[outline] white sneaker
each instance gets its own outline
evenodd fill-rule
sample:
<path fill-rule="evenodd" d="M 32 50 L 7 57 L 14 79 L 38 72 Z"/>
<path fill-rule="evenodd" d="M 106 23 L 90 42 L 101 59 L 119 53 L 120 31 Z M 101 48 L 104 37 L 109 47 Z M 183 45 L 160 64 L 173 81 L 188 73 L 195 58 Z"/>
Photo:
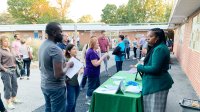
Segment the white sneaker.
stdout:
<path fill-rule="evenodd" d="M 134 60 L 138 58 L 133 57 L 133 61 Z"/>
<path fill-rule="evenodd" d="M 90 106 L 91 102 L 92 101 L 88 99 L 85 103 L 86 104 Z"/>
<path fill-rule="evenodd" d="M 87 102 L 86 100 L 85 104 L 90 105 L 91 103 L 91 96 L 87 96 L 86 94 L 86 98 Z"/>
<path fill-rule="evenodd" d="M 7 106 L 7 108 L 11 110 L 15 109 L 15 106 L 11 103 L 10 102 Z"/>

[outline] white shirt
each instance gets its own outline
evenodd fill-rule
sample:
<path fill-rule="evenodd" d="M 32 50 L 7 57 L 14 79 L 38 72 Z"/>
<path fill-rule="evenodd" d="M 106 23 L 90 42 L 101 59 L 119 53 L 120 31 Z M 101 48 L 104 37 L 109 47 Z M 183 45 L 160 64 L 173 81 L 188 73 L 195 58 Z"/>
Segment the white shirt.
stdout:
<path fill-rule="evenodd" d="M 29 54 L 28 53 L 29 51 L 32 52 L 32 48 L 27 46 L 28 45 L 23 44 L 20 48 L 20 52 L 23 56 L 23 59 L 28 58 L 29 58 Z"/>

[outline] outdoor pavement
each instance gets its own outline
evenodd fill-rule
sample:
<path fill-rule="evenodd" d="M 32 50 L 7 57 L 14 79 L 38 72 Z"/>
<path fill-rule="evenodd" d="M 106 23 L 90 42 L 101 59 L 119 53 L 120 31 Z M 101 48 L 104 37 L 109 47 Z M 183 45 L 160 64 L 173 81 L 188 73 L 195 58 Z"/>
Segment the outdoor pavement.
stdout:
<path fill-rule="evenodd" d="M 9 110 L 9 112 L 44 112 L 44 100 L 40 87 L 40 73 L 37 67 L 37 62 L 35 62 L 31 68 L 31 75 L 30 80 L 19 80 L 18 78 L 18 82 L 19 88 L 17 97 L 21 100 L 24 102 L 21 104 L 17 104 L 15 109 L 13 110 Z M 173 63 L 170 70 L 169 71 L 175 83 L 173 85 L 169 92 L 167 104 L 167 111 L 165 112 L 182 112 L 182 107 L 180 107 L 179 102 L 181 99 L 185 98 L 198 99 L 198 97 L 192 87 L 190 82 L 185 74 L 182 70 L 175 57 L 172 54 L 171 58 Z M 85 89 L 81 91 L 77 101 L 76 112 L 86 112 L 89 108 L 87 104 L 85 104 L 86 98 L 85 100 L 86 87 Z M 108 64 L 110 74 L 115 74 L 116 70 L 115 65 L 114 56 L 110 55 L 111 57 Z M 129 65 L 132 64 L 136 64 L 137 62 L 138 61 L 132 59 L 132 54 L 130 60 L 125 60 L 123 64 L 123 70 L 130 70 Z M 100 78 L 102 83 L 108 79 L 110 77 L 106 76 L 105 77 L 104 69 L 104 65 L 102 62 L 101 70 L 101 74 Z M 4 102 L 3 91 L 3 85 L 1 80 L 0 82 L 0 86 L 1 98 L 2 98 Z M 131 55 L 132 53 L 134 51 L 131 51 Z"/>

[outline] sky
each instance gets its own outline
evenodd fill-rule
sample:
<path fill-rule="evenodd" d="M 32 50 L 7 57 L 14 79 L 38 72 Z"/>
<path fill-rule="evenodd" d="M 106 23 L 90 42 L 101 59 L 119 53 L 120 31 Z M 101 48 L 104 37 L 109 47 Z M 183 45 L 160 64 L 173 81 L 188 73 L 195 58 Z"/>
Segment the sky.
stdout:
<path fill-rule="evenodd" d="M 71 6 L 70 6 L 69 10 L 68 17 L 74 20 L 75 21 L 77 21 L 81 16 L 90 14 L 92 16 L 95 21 L 99 21 L 101 17 L 100 15 L 102 14 L 102 10 L 106 5 L 107 4 L 116 4 L 114 5 L 119 6 L 123 4 L 127 4 L 128 0 L 72 0 Z M 7 5 L 7 0 L 0 0 L 0 12 L 6 12 L 8 6 Z M 54 5 L 56 0 L 50 0 L 51 5 Z"/>

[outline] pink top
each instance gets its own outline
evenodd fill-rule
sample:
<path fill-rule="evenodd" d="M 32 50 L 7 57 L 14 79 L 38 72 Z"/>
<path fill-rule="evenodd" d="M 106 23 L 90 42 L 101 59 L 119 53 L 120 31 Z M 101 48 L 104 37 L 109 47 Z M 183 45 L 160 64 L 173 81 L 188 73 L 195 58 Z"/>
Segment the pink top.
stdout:
<path fill-rule="evenodd" d="M 20 52 L 21 45 L 20 41 L 16 40 L 14 41 L 13 41 L 12 45 L 13 51 L 16 53 L 14 54 L 18 56 L 22 55 Z"/>
<path fill-rule="evenodd" d="M 101 53 L 103 53 L 107 52 L 107 48 L 109 45 L 108 39 L 105 37 L 99 37 L 98 40 L 101 51 Z"/>

